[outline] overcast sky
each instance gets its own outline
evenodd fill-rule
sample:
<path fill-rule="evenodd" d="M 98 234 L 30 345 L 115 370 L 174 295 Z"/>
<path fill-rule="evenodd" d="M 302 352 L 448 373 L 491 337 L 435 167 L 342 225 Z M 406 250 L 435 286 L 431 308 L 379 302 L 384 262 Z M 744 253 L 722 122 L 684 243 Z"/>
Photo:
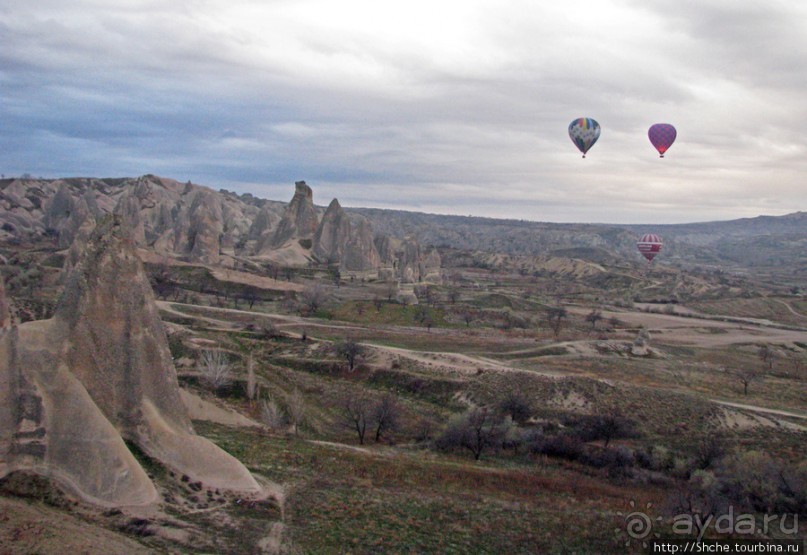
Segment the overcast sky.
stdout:
<path fill-rule="evenodd" d="M 561 2 L 526 0 L 455 1 L 315 0 L 3 0 L 0 11 L 0 172 L 9 175 L 118 177 L 149 173 L 278 200 L 290 199 L 295 179 L 309 182 L 320 205 L 337 196 L 344 205 L 562 222 L 675 223 L 807 211 L 807 3 L 802 0 L 565 0 Z M 566 133 L 571 119 L 586 116 L 598 120 L 603 134 L 584 160 Z M 647 139 L 647 128 L 658 121 L 674 124 L 678 140 L 661 160 Z"/>

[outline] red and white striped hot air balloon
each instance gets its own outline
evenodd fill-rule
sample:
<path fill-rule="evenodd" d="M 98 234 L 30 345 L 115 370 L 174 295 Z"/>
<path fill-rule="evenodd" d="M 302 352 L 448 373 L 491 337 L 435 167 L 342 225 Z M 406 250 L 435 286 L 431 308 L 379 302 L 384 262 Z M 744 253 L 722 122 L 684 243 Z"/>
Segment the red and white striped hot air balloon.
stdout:
<path fill-rule="evenodd" d="M 661 251 L 662 243 L 661 239 L 655 234 L 649 233 L 642 236 L 642 237 L 637 243 L 637 248 L 642 255 L 649 261 L 652 261 L 657 254 Z"/>

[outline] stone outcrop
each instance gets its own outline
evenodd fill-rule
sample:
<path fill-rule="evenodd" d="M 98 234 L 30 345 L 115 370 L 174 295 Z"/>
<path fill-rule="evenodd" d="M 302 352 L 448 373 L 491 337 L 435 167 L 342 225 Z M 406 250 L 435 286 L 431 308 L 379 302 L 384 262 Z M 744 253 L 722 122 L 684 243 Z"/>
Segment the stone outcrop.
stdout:
<path fill-rule="evenodd" d="M 315 259 L 321 263 L 331 264 L 341 262 L 345 246 L 350 237 L 351 227 L 349 219 L 337 199 L 333 199 L 326 211 L 313 237 L 313 244 L 312 253 Z"/>
<path fill-rule="evenodd" d="M 148 176 L 136 179 L 121 196 L 114 210 L 133 232 L 134 241 L 138 246 L 154 248 L 158 253 L 182 255 L 188 259 L 213 264 L 218 264 L 225 224 L 221 197 L 209 189 Z"/>
<path fill-rule="evenodd" d="M 341 206 L 337 199 L 333 199 L 314 234 L 312 254 L 315 260 L 321 263 L 338 265 L 341 271 L 354 274 L 378 273 L 381 261 L 375 246 L 372 228 L 366 218 L 358 217 L 352 222 Z"/>
<path fill-rule="evenodd" d="M 276 220 L 276 216 L 270 209 L 268 205 L 264 205 L 260 210 L 251 224 L 248 233 L 248 240 L 259 241 L 267 241 L 270 239 L 266 235 L 272 232 L 277 222 Z"/>
<path fill-rule="evenodd" d="M 126 446 L 121 435 L 99 410 L 82 384 L 63 363 L 57 363 L 61 345 L 54 342 L 46 321 L 37 321 L 6 331 L 0 338 L 0 476 L 19 470 L 31 471 L 52 478 L 84 500 L 104 506 L 141 505 L 157 502 L 160 497 L 143 469 Z"/>
<path fill-rule="evenodd" d="M 312 239 L 318 227 L 319 219 L 313 203 L 313 193 L 310 187 L 303 181 L 297 181 L 295 185 L 295 194 L 285 211 L 269 244 L 260 246 L 257 252 L 262 253 L 268 248 L 278 248 L 283 246 L 292 239 L 301 240 Z"/>
<path fill-rule="evenodd" d="M 355 272 L 364 273 L 376 271 L 377 272 L 380 266 L 381 260 L 374 243 L 373 233 L 370 224 L 365 219 L 361 218 L 351 229 L 348 239 L 344 247 L 344 252 L 341 264 L 342 271 L 351 272 Z"/>
<path fill-rule="evenodd" d="M 66 248 L 71 244 L 80 228 L 87 220 L 94 219 L 99 216 L 99 210 L 92 191 L 90 190 L 78 197 L 72 197 L 67 183 L 63 183 L 58 191 L 48 204 L 44 214 L 44 223 L 46 230 L 50 230 L 58 234 L 59 247 Z"/>
<path fill-rule="evenodd" d="M 210 487 L 256 493 L 261 489 L 242 464 L 204 438 L 196 436 L 180 398 L 176 374 L 150 286 L 122 216 L 107 216 L 97 225 L 81 257 L 70 274 L 53 319 L 26 323 L 0 333 L 0 477 L 14 470 L 28 470 L 49 476 L 85 499 L 103 505 L 143 505 L 159 499 L 154 486 L 127 447 L 124 438 L 170 468 Z"/>
<path fill-rule="evenodd" d="M 441 262 L 439 254 L 434 248 L 425 253 L 418 242 L 411 238 L 401 240 L 387 236 L 381 236 L 376 239 L 376 246 L 383 270 L 384 278 L 398 280 L 402 283 L 414 283 L 430 281 L 439 281 Z"/>

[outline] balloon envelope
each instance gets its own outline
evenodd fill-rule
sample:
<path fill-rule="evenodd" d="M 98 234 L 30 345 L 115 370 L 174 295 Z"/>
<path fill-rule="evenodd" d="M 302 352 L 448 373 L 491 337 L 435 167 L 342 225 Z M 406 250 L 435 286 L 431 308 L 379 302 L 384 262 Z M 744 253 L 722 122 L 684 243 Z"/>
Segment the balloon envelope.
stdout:
<path fill-rule="evenodd" d="M 648 131 L 648 136 L 650 141 L 660 154 L 660 157 L 664 157 L 665 152 L 667 151 L 676 139 L 677 133 L 675 127 L 670 124 L 658 123 L 651 126 Z"/>
<path fill-rule="evenodd" d="M 637 247 L 639 251 L 648 261 L 652 261 L 662 248 L 662 241 L 657 235 L 649 233 L 642 236 L 642 237 L 637 243 Z"/>
<path fill-rule="evenodd" d="M 572 121 L 569 125 L 568 131 L 571 139 L 583 154 L 583 159 L 589 149 L 595 144 L 599 137 L 601 129 L 599 123 L 595 120 L 591 118 L 579 118 Z"/>

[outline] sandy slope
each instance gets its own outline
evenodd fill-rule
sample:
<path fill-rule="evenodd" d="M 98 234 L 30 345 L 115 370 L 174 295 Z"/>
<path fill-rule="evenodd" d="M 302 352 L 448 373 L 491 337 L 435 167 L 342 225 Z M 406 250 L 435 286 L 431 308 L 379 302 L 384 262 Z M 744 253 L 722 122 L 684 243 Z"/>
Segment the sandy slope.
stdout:
<path fill-rule="evenodd" d="M 32 554 L 98 553 L 145 554 L 154 552 L 120 533 L 113 532 L 79 519 L 59 509 L 50 507 L 41 503 L 6 497 L 0 497 L 0 554 Z"/>

